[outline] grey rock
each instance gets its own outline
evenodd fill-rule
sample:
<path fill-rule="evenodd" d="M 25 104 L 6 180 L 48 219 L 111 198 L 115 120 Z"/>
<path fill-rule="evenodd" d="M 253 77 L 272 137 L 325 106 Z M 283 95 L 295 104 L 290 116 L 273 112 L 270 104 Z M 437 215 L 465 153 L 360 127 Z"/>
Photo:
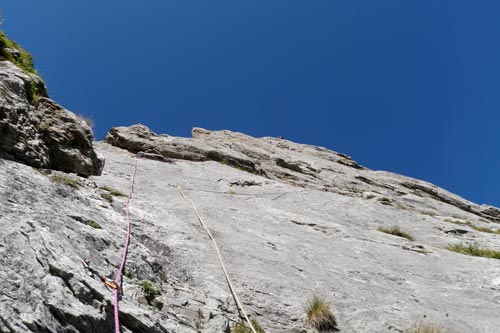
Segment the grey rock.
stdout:
<path fill-rule="evenodd" d="M 124 294 L 119 308 L 124 332 L 227 332 L 240 319 L 210 240 L 199 223 L 190 203 L 183 199 L 177 186 L 192 200 L 217 241 L 230 276 L 247 312 L 263 326 L 266 332 L 312 332 L 305 322 L 305 305 L 315 294 L 330 302 L 341 332 L 403 332 L 423 317 L 455 332 L 495 333 L 500 323 L 497 313 L 500 309 L 498 260 L 461 255 L 444 249 L 450 243 L 475 244 L 500 251 L 500 240 L 497 235 L 476 230 L 472 226 L 497 228 L 498 208 L 475 204 L 426 182 L 387 172 L 368 170 L 344 155 L 326 149 L 273 138 L 253 138 L 240 133 L 194 129 L 192 138 L 179 138 L 155 134 L 143 126 L 115 128 L 106 140 L 127 150 L 103 142 L 93 144 L 107 160 L 103 173 L 85 181 L 75 176 L 81 187 L 76 189 L 52 182 L 49 174 L 40 173 L 25 165 L 0 159 L 0 330 L 7 332 L 107 332 L 113 330 L 112 295 L 96 277 L 89 276 L 79 261 L 88 257 L 98 273 L 113 275 L 119 265 L 125 232 L 123 208 L 126 198 L 115 196 L 111 204 L 101 198 L 103 185 L 128 194 L 136 153 L 157 154 L 169 159 L 170 164 L 144 156 L 139 159 L 134 193 L 130 205 L 132 236 L 123 283 Z M 164 305 L 159 309 L 146 303 L 138 281 L 148 279 L 160 287 L 162 293 L 154 299 Z M 414 237 L 412 241 L 377 231 L 380 226 L 397 226 Z M 95 229 L 84 223 L 89 220 L 97 222 L 102 229 Z M 240 168 L 242 161 L 253 168 Z"/>
<path fill-rule="evenodd" d="M 24 72 L 9 61 L 0 61 L 0 157 L 20 161 L 34 167 L 52 169 L 75 173 L 85 176 L 101 174 L 105 161 L 94 151 L 92 142 L 93 136 L 90 126 L 86 121 L 67 110 L 48 98 L 44 83 L 38 76 Z M 37 95 L 33 95 L 35 90 Z"/>

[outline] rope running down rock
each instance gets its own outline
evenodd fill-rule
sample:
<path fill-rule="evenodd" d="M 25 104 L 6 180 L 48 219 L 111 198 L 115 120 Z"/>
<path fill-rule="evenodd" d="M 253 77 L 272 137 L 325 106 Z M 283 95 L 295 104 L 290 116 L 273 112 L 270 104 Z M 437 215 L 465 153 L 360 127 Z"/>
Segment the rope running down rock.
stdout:
<path fill-rule="evenodd" d="M 134 172 L 131 181 L 131 189 L 126 202 L 124 206 L 125 218 L 127 225 L 127 231 L 124 248 L 120 265 L 115 278 L 116 283 L 121 287 L 121 280 L 122 272 L 124 268 L 126 261 L 129 244 L 130 240 L 131 230 L 131 225 L 129 213 L 129 205 L 132 195 L 134 191 L 134 187 L 135 179 L 137 171 L 137 158 L 135 160 Z M 118 293 L 120 292 L 116 289 L 114 289 L 114 311 L 115 329 L 115 333 L 120 333 L 120 327 L 118 306 L 119 300 Z"/>
<path fill-rule="evenodd" d="M 198 211 L 195 205 L 191 200 L 187 198 L 182 190 L 182 186 L 177 186 L 183 198 L 191 204 L 196 214 L 199 221 L 202 225 L 206 231 L 209 237 L 212 241 L 214 245 L 216 251 L 222 268 L 227 282 L 234 299 L 240 312 L 244 317 L 246 321 L 250 327 L 253 333 L 257 333 L 247 315 L 238 297 L 230 279 L 227 272 L 221 255 L 217 244 L 214 238 L 208 228 L 205 224 Z"/>

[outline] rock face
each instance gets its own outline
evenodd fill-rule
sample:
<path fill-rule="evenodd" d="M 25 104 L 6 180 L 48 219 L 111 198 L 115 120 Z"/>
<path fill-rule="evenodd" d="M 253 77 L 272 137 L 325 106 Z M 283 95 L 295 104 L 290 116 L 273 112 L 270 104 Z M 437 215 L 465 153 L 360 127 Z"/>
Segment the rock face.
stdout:
<path fill-rule="evenodd" d="M 315 294 L 329 301 L 341 332 L 404 332 L 423 318 L 453 332 L 495 333 L 499 326 L 500 299 L 496 292 L 500 287 L 498 260 L 464 255 L 447 250 L 447 244 L 463 243 L 500 250 L 500 237 L 485 231 L 499 229 L 500 209 L 477 205 L 431 184 L 392 173 L 369 170 L 360 166 L 347 156 L 322 148 L 274 138 L 253 138 L 240 133 L 194 129 L 192 138 L 180 138 L 155 134 L 141 124 L 127 128 L 113 128 L 104 142 L 95 145 L 107 162 L 102 174 L 88 179 L 72 176 L 73 182 L 59 172 L 41 173 L 25 165 L 0 159 L 0 332 L 109 332 L 113 330 L 112 293 L 94 276 L 90 276 L 80 262 L 87 257 L 96 271 L 113 276 L 120 262 L 125 233 L 123 206 L 129 191 L 136 158 L 135 192 L 130 203 L 132 238 L 124 277 L 120 316 L 123 332 L 235 332 L 232 328 L 239 317 L 210 240 L 198 221 L 191 204 L 182 197 L 177 185 L 195 205 L 220 247 L 228 272 L 247 311 L 268 332 L 292 333 L 315 332 L 306 324 L 305 305 Z M 412 240 L 379 231 L 380 227 L 398 227 L 411 236 Z M 145 279 L 156 285 L 161 293 L 147 296 L 143 289 Z M 54 182 L 61 179 L 74 187 Z"/>
<path fill-rule="evenodd" d="M 8 61 L 0 61 L 0 156 L 25 163 L 38 168 L 48 168 L 75 173 L 85 176 L 101 174 L 104 163 L 103 158 L 97 155 L 92 146 L 93 135 L 90 127 L 86 121 L 67 110 L 48 98 L 43 81 L 36 75 L 27 73 Z"/>

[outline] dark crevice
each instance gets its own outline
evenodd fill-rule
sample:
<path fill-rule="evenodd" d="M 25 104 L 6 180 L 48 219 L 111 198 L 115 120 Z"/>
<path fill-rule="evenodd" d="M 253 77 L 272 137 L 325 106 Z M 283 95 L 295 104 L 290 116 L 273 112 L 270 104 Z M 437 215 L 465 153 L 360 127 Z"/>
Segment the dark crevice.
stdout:
<path fill-rule="evenodd" d="M 252 180 L 251 181 L 247 181 L 247 180 L 245 181 L 239 181 L 229 182 L 230 186 L 239 186 L 243 187 L 252 186 L 259 186 L 263 184 Z"/>
<path fill-rule="evenodd" d="M 2 317 L 0 315 L 0 320 L 3 324 L 3 326 L 7 328 L 9 331 L 10 332 L 5 332 L 6 333 L 12 333 L 16 332 L 12 326 Z M 1 327 L 0 328 L 0 332 L 4 333 L 4 331 L 3 331 Z"/>
<path fill-rule="evenodd" d="M 242 159 L 230 156 L 221 152 L 212 150 L 206 153 L 206 157 L 211 160 L 216 161 L 229 166 L 248 172 L 253 173 L 258 173 L 255 167 L 255 163 L 249 160 Z"/>
<path fill-rule="evenodd" d="M 288 169 L 299 173 L 303 174 L 305 173 L 299 165 L 295 163 L 285 161 L 284 159 L 280 158 L 276 158 L 275 161 L 276 165 L 280 166 L 280 167 Z"/>
<path fill-rule="evenodd" d="M 88 333 L 104 333 L 111 332 L 114 326 L 112 318 L 112 315 L 105 318 L 97 318 L 90 315 L 86 314 L 75 315 L 69 312 L 65 312 L 63 308 L 58 308 L 51 304 L 47 304 L 49 311 L 52 315 L 59 323 L 63 328 L 63 332 Z"/>
<path fill-rule="evenodd" d="M 103 302 L 104 300 L 104 295 L 98 292 L 93 288 L 85 281 L 81 281 L 81 283 L 89 289 L 92 295 L 92 298 L 98 300 L 99 302 Z M 81 300 L 83 299 L 78 298 Z M 87 300 L 86 300 L 87 302 L 89 301 Z"/>
<path fill-rule="evenodd" d="M 43 333 L 55 333 L 47 328 L 48 327 L 42 326 L 36 322 L 29 322 L 23 321 L 23 324 L 27 326 L 32 332 Z M 14 329 L 12 332 L 16 332 Z"/>
<path fill-rule="evenodd" d="M 73 276 L 71 273 L 68 273 L 55 267 L 50 264 L 49 265 L 49 273 L 52 275 L 61 279 L 69 290 L 72 292 L 73 296 L 77 297 L 76 296 L 75 292 L 69 281 Z"/>
<path fill-rule="evenodd" d="M 167 329 L 157 322 L 154 326 L 151 327 L 146 325 L 134 316 L 128 313 L 123 312 L 119 312 L 119 315 L 122 325 L 131 331 L 135 333 L 170 333 Z"/>
<path fill-rule="evenodd" d="M 312 223 L 308 223 L 300 222 L 293 220 L 291 220 L 292 223 L 303 226 L 308 226 L 313 227 L 317 225 L 318 224 Z"/>
<path fill-rule="evenodd" d="M 356 169 L 361 170 L 366 170 L 366 168 L 362 166 L 361 166 L 351 159 L 350 158 L 348 159 L 338 159 L 336 162 L 343 165 Z M 343 157 L 346 155 L 342 156 L 344 154 L 339 154 L 339 156 Z"/>
<path fill-rule="evenodd" d="M 456 207 L 464 211 L 490 220 L 496 222 L 500 222 L 500 218 L 484 213 L 484 211 L 479 211 L 475 209 L 470 205 L 439 192 L 438 190 L 414 183 L 405 182 L 400 184 L 405 187 L 413 190 L 417 192 L 415 194 L 420 195 L 423 193 L 430 197 L 442 202 Z"/>

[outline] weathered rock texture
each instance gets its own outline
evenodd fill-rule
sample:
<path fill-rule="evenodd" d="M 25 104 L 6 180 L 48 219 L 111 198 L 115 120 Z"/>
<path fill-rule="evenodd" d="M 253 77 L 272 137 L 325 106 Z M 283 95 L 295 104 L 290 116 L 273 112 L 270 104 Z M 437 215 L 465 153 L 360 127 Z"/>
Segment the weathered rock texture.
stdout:
<path fill-rule="evenodd" d="M 428 183 L 391 173 L 367 170 L 348 157 L 326 149 L 273 138 L 253 138 L 239 133 L 194 129 L 192 139 L 155 134 L 141 124 L 128 128 L 113 128 L 105 140 L 126 150 L 102 142 L 95 145 L 108 161 L 102 175 L 87 179 L 71 176 L 81 185 L 77 189 L 53 182 L 50 173 L 40 173 L 25 165 L 0 159 L 0 332 L 112 332 L 112 293 L 97 279 L 88 275 L 80 263 L 81 258 L 89 258 L 96 271 L 113 275 L 119 265 L 125 232 L 123 213 L 124 197 L 114 196 L 112 204 L 100 197 L 107 192 L 104 186 L 128 193 L 135 157 L 139 157 L 134 196 L 131 201 L 132 239 L 124 280 L 120 315 L 125 332 L 228 332 L 239 318 L 210 240 L 198 222 L 190 204 L 181 197 L 177 184 L 195 204 L 219 244 L 229 272 L 247 310 L 269 332 L 313 332 L 305 323 L 305 305 L 315 294 L 331 302 L 340 332 L 403 332 L 423 317 L 455 332 L 495 333 L 500 325 L 499 260 L 467 256 L 445 250 L 446 245 L 456 243 L 473 244 L 499 250 L 499 235 L 478 231 L 478 227 L 498 228 L 500 210 L 494 207 L 477 205 Z M 160 286 L 161 294 L 147 301 L 138 283 L 145 278 Z M 397 226 L 414 237 L 412 241 L 377 231 L 381 227 Z"/>
<path fill-rule="evenodd" d="M 76 173 L 85 176 L 101 174 L 104 163 L 103 158 L 97 155 L 92 146 L 93 135 L 90 127 L 85 120 L 65 109 L 47 97 L 46 89 L 42 80 L 36 75 L 27 73 L 8 61 L 0 61 L 0 156 L 25 163 L 34 167 L 47 168 Z"/>

